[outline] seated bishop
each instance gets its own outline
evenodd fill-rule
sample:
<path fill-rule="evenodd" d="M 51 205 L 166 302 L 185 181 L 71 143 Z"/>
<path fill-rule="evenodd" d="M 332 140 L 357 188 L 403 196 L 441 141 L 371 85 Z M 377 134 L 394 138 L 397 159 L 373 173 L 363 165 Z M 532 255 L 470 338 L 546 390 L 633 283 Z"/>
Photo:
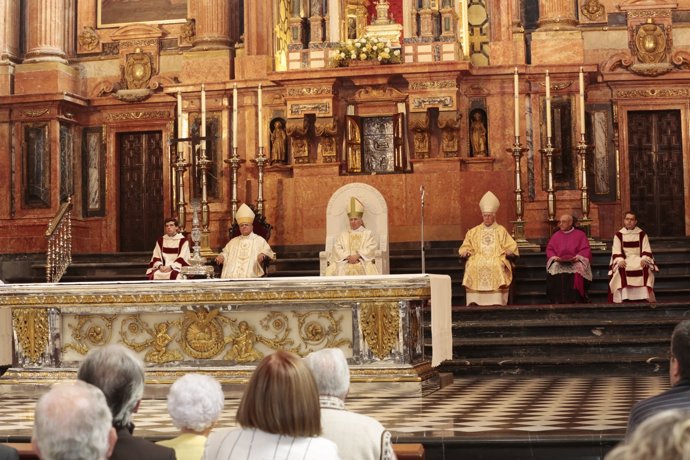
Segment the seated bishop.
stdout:
<path fill-rule="evenodd" d="M 362 218 L 364 213 L 364 206 L 357 198 L 351 197 L 347 206 L 347 215 L 349 219 L 349 229 L 341 233 L 335 240 L 326 272 L 326 276 L 371 275 L 377 275 L 381 273 L 375 263 L 375 255 L 378 248 L 377 239 L 373 232 L 365 228 Z"/>
<path fill-rule="evenodd" d="M 500 205 L 499 199 L 489 190 L 481 199 L 479 205 L 482 215 L 483 222 L 468 231 L 463 242 L 458 251 L 461 258 L 467 258 L 462 285 L 466 287 L 466 305 L 507 305 L 510 285 L 512 281 L 512 264 L 510 259 L 519 256 L 517 244 L 510 234 L 503 226 L 496 223 L 496 213 Z"/>
<path fill-rule="evenodd" d="M 275 260 L 276 256 L 265 239 L 259 235 L 253 233 L 255 214 L 246 204 L 241 204 L 236 213 L 236 219 L 241 234 L 230 240 L 216 258 L 216 262 L 223 265 L 221 278 L 257 278 L 265 275 L 264 266 L 265 259 Z"/>
<path fill-rule="evenodd" d="M 612 246 L 612 253 L 609 266 L 609 300 L 615 303 L 620 303 L 626 300 L 646 300 L 650 302 L 655 302 L 655 297 L 653 289 L 655 277 L 655 272 L 659 270 L 655 262 L 647 234 L 637 226 L 637 219 L 635 213 L 627 212 L 624 217 L 624 227 L 614 234 Z"/>

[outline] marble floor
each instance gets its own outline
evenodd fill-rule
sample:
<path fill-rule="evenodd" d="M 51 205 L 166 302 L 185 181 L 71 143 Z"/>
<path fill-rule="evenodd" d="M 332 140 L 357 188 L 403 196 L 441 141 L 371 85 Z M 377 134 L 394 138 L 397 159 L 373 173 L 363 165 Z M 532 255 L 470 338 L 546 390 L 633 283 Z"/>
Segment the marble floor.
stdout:
<path fill-rule="evenodd" d="M 629 410 L 634 402 L 667 389 L 669 379 L 664 375 L 649 376 L 570 376 L 506 377 L 485 376 L 456 378 L 453 383 L 429 395 L 422 397 L 390 398 L 385 395 L 372 395 L 347 400 L 348 409 L 373 416 L 391 431 L 396 442 L 417 442 L 445 440 L 500 440 L 585 438 L 594 439 L 608 438 L 615 441 L 624 435 Z M 31 437 L 35 398 L 11 398 L 3 396 L 0 384 L 0 441 L 25 442 Z M 177 430 L 169 422 L 165 400 L 143 400 L 140 410 L 135 416 L 136 434 L 155 440 L 175 436 Z M 238 399 L 228 399 L 219 426 L 234 426 Z"/>

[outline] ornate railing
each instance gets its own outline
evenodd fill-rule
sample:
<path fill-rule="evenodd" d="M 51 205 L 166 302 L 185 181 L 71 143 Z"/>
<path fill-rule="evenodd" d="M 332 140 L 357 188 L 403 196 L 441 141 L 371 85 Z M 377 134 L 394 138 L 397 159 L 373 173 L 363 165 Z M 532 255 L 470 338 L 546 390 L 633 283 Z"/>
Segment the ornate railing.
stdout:
<path fill-rule="evenodd" d="M 58 283 L 72 261 L 72 242 L 71 213 L 73 205 L 71 197 L 68 197 L 67 201 L 63 203 L 55 216 L 48 225 L 45 236 L 48 241 L 46 259 L 46 282 L 51 283 Z"/>

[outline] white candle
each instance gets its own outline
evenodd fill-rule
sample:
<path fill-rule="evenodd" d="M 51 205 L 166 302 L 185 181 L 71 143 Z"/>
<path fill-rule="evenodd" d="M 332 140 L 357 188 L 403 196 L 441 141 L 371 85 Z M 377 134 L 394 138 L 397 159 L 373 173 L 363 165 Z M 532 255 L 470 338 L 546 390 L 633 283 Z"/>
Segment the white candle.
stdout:
<path fill-rule="evenodd" d="M 583 69 L 584 68 L 580 67 L 579 76 L 579 90 L 580 112 L 580 131 L 583 136 L 586 130 L 585 127 L 585 103 L 584 80 L 584 76 Z"/>
<path fill-rule="evenodd" d="M 260 83 L 258 86 L 258 147 L 261 148 L 263 147 L 263 138 L 262 115 L 262 87 Z"/>
<path fill-rule="evenodd" d="M 518 72 L 517 67 L 515 67 L 514 74 L 514 82 L 513 80 L 514 86 L 514 134 L 516 138 L 520 135 L 519 104 L 519 89 Z"/>
<path fill-rule="evenodd" d="M 237 127 L 238 119 L 237 121 L 238 113 L 238 101 L 237 84 L 233 84 L 233 106 L 232 129 L 232 146 L 235 150 L 237 147 Z"/>
<path fill-rule="evenodd" d="M 201 142 L 202 150 L 204 150 L 206 146 L 206 139 L 205 141 L 206 133 L 206 101 L 205 86 L 203 83 L 201 86 L 201 119 L 200 136 L 203 138 Z"/>
<path fill-rule="evenodd" d="M 551 104 L 550 83 L 550 79 L 549 72 L 547 69 L 546 74 L 545 82 L 546 96 L 546 122 L 547 136 L 549 139 L 552 135 L 551 124 Z"/>
<path fill-rule="evenodd" d="M 182 131 L 183 127 L 182 114 L 182 98 L 181 93 L 179 90 L 177 93 L 177 138 L 182 138 L 183 134 Z M 181 155 L 182 151 L 182 142 L 178 140 L 177 147 L 178 151 L 178 155 Z"/>

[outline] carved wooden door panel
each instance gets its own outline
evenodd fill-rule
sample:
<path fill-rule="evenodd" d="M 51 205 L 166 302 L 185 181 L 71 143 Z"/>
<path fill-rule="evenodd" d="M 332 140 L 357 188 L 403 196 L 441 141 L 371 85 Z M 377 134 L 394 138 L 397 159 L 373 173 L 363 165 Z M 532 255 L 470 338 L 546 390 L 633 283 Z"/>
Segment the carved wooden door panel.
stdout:
<path fill-rule="evenodd" d="M 159 130 L 151 132 L 135 132 L 119 133 L 116 138 L 120 161 L 120 209 L 119 218 L 120 240 L 120 250 L 124 252 L 131 251 L 151 251 L 157 238 L 163 234 L 163 157 L 162 134 Z"/>
<path fill-rule="evenodd" d="M 637 111 L 628 113 L 630 180 L 630 199 L 632 212 L 636 212 L 640 226 L 651 236 L 685 236 L 684 194 L 681 120 L 679 110 L 666 110 L 664 111 Z"/>

